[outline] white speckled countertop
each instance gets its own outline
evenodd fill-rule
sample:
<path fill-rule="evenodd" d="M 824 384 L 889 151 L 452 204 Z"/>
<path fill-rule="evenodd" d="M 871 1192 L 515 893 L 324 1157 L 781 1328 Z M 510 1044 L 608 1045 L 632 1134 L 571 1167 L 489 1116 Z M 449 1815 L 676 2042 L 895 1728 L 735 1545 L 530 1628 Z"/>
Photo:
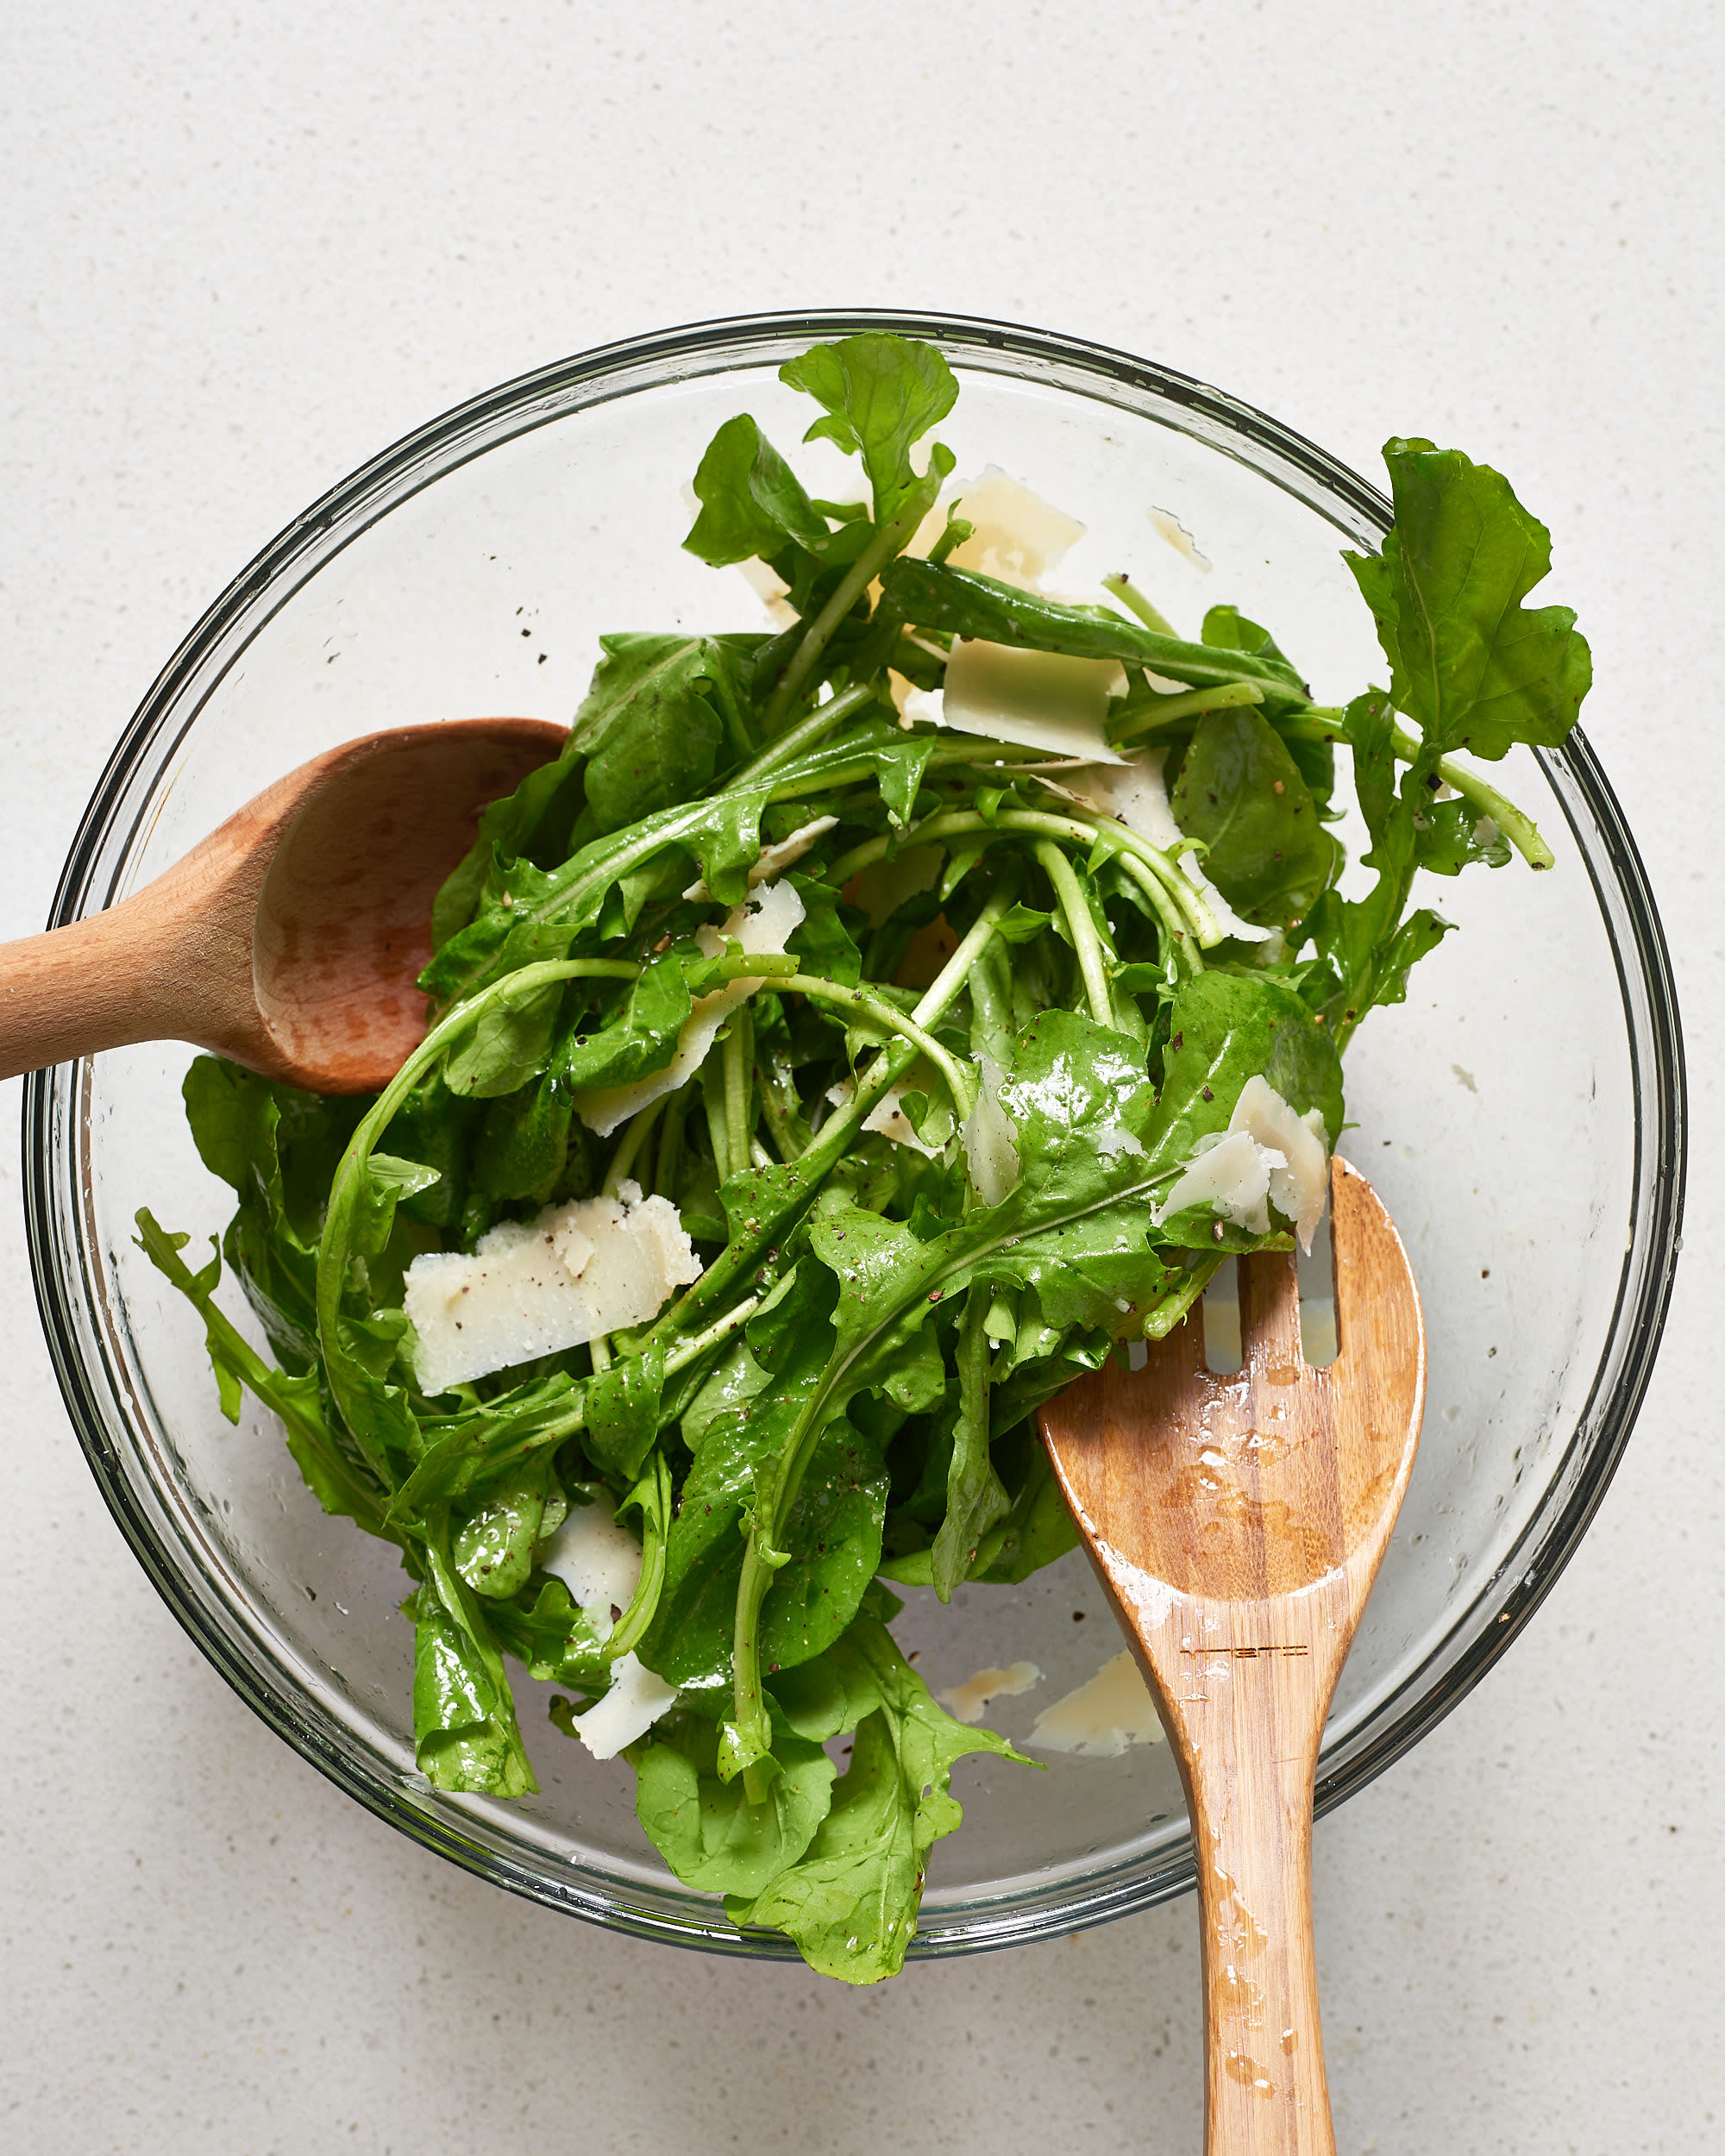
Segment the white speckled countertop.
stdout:
<path fill-rule="evenodd" d="M 1697 1138 L 1685 1257 L 1666 1347 L 1638 1433 L 1589 1539 L 1512 1654 L 1431 1738 L 1317 1832 L 1319 1946 L 1339 2136 L 1346 2156 L 1709 2151 L 1724 2145 L 1721 1494 L 1711 1288 L 1721 1250 L 1725 855 L 1718 836 L 1719 431 L 1720 12 L 1715 5 L 1133 5 L 948 4 L 771 12 L 703 0 L 233 7 L 9 0 L 0 147 L 4 232 L 4 823 L 0 934 L 38 927 L 78 815 L 121 726 L 182 635 L 235 569 L 323 488 L 419 421 L 539 361 L 671 321 L 792 304 L 901 304 L 1006 316 L 1126 347 L 1230 389 L 1368 470 L 1385 435 L 1418 428 L 1502 466 L 1555 530 L 1558 596 L 1578 608 L 1599 666 L 1589 730 L 1649 858 L 1684 993 Z M 1191 1902 L 1051 1945 L 912 1971 L 875 1994 L 614 1939 L 508 1898 L 421 1852 L 340 1796 L 244 1710 L 180 1633 L 120 1541 L 72 1440 L 36 1330 L 9 1138 L 2 1149 L 7 1484 L 0 1605 L 9 1768 L 0 1850 L 5 2034 L 0 2150 L 221 2156 L 524 2148 L 1187 2153 L 1199 2145 L 1198 1959 Z"/>

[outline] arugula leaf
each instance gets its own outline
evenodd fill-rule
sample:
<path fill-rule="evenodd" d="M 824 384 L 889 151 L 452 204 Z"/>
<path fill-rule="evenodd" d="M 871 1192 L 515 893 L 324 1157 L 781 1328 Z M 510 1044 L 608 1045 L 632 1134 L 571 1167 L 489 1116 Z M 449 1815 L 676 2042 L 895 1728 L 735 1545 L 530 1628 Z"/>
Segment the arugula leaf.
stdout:
<path fill-rule="evenodd" d="M 557 1077 L 576 1092 L 624 1085 L 665 1069 L 674 1059 L 681 1030 L 691 1014 L 692 1000 L 681 956 L 670 951 L 647 966 L 631 989 L 621 1017 L 585 1038 L 568 1038 L 557 1057 Z"/>
<path fill-rule="evenodd" d="M 585 781 L 586 804 L 597 831 L 605 834 L 705 793 L 713 779 L 718 751 L 729 737 L 734 755 L 751 754 L 756 743 L 747 721 L 735 641 L 649 632 L 601 636 L 604 654 L 572 729 L 571 743 L 587 755 Z"/>
<path fill-rule="evenodd" d="M 723 566 L 756 557 L 769 559 L 789 540 L 807 547 L 823 543 L 830 536 L 826 520 L 815 508 L 795 475 L 750 416 L 740 414 L 720 427 L 703 455 L 693 487 L 703 508 L 682 545 L 710 565 Z"/>
<path fill-rule="evenodd" d="M 827 416 L 811 425 L 804 440 L 831 439 L 845 453 L 861 456 L 873 491 L 875 523 L 885 524 L 919 482 L 909 460 L 910 448 L 952 409 L 958 385 L 946 361 L 933 346 L 887 333 L 867 332 L 813 348 L 782 365 L 779 377 L 789 386 L 807 392 L 825 407 Z"/>
<path fill-rule="evenodd" d="M 1010 1509 L 1010 1500 L 994 1467 L 989 1451 L 989 1342 L 985 1322 L 993 1292 L 974 1287 L 969 1291 L 958 1335 L 959 1407 L 954 1422 L 944 1516 L 931 1551 L 931 1580 L 939 1601 L 948 1602 L 957 1584 L 969 1576 L 984 1536 Z"/>
<path fill-rule="evenodd" d="M 1304 688 L 1283 659 L 1186 642 L 1126 620 L 1108 609 L 1063 604 L 982 574 L 912 557 L 900 557 L 882 573 L 882 592 L 904 619 L 938 630 L 1019 648 L 1148 666 L 1158 674 L 1201 687 L 1247 680 L 1289 700 L 1305 701 Z"/>
<path fill-rule="evenodd" d="M 1396 518 L 1380 555 L 1343 555 L 1377 620 L 1379 639 L 1391 666 L 1394 703 L 1420 725 L 1426 761 L 1459 748 L 1495 761 L 1516 743 L 1556 747 L 1571 730 L 1591 680 L 1590 655 L 1571 610 L 1559 605 L 1528 611 L 1520 602 L 1550 571 L 1550 532 L 1522 507 L 1502 474 L 1421 438 L 1396 438 L 1385 445 Z"/>
<path fill-rule="evenodd" d="M 1332 1146 L 1342 1128 L 1343 1099 L 1340 1065 L 1333 1040 L 1302 998 L 1286 984 L 1264 975 L 1208 971 L 1184 983 L 1173 1001 L 1161 1095 L 1147 1143 L 1157 1160 L 1170 1167 L 1186 1161 L 1201 1137 L 1226 1130 L 1240 1092 L 1249 1078 L 1260 1072 L 1299 1115 L 1320 1108 Z"/>
<path fill-rule="evenodd" d="M 684 1714 L 662 1720 L 633 1758 L 637 1777 L 637 1814 L 643 1828 L 680 1881 L 699 1890 L 743 1896 L 756 1895 L 802 1857 L 829 1808 L 837 1770 L 819 1743 L 805 1739 L 775 1718 L 773 1750 L 781 1769 L 762 1802 L 748 1802 L 741 1779 L 722 1780 L 718 1771 L 718 1733 L 714 1722 L 696 1714 Z"/>
<path fill-rule="evenodd" d="M 915 1928 L 928 1851 L 962 1822 L 962 1808 L 949 1791 L 951 1768 L 963 1756 L 983 1752 L 1031 1764 L 992 1731 L 960 1725 L 935 1702 L 923 1681 L 906 1662 L 884 1626 L 865 1617 L 851 1627 L 846 1639 L 875 1681 L 881 1702 L 858 1725 L 851 1764 L 833 1788 L 831 1805 L 800 1861 L 782 1872 L 750 1901 L 739 1898 L 726 1904 L 736 1922 L 784 1931 L 817 1972 L 860 1984 L 897 1974 Z"/>
<path fill-rule="evenodd" d="M 524 1750 L 503 1661 L 477 1599 L 451 1568 L 436 1539 L 424 1545 L 429 1573 L 411 1601 L 417 1626 L 414 1690 L 417 1764 L 438 1789 L 514 1797 L 536 1793 L 539 1786 Z"/>
<path fill-rule="evenodd" d="M 541 1457 L 515 1469 L 487 1493 L 484 1501 L 460 1527 L 452 1547 L 455 1570 L 475 1594 L 490 1600 L 509 1600 L 525 1584 L 531 1570 L 535 1544 L 553 1528 L 545 1522 L 553 1486 L 549 1460 Z"/>
<path fill-rule="evenodd" d="M 1340 847 L 1320 820 L 1314 799 L 1287 747 L 1259 712 L 1249 707 L 1233 707 L 1201 718 L 1170 799 L 1175 819 L 1185 834 L 1205 843 L 1205 871 L 1234 910 L 1255 924 L 1287 926 L 1304 917 L 1340 866 Z"/>
<path fill-rule="evenodd" d="M 1334 889 L 1324 893 L 1304 924 L 1322 965 L 1302 991 L 1315 1005 L 1339 1050 L 1370 1007 L 1403 1000 L 1409 968 L 1440 942 L 1449 925 L 1427 908 L 1404 914 L 1420 857 L 1421 837 L 1414 801 L 1430 799 L 1417 761 L 1397 789 L 1393 714 L 1382 692 L 1371 692 L 1351 703 L 1344 715 L 1344 734 L 1353 751 L 1356 793 L 1373 843 L 1364 861 L 1377 871 L 1373 887 L 1359 900 L 1344 900 Z"/>
<path fill-rule="evenodd" d="M 585 1448 L 598 1467 L 630 1481 L 638 1474 L 656 1435 L 664 1382 L 665 1356 L 662 1344 L 654 1341 L 637 1355 L 626 1357 L 589 1382 L 586 1396 Z"/>

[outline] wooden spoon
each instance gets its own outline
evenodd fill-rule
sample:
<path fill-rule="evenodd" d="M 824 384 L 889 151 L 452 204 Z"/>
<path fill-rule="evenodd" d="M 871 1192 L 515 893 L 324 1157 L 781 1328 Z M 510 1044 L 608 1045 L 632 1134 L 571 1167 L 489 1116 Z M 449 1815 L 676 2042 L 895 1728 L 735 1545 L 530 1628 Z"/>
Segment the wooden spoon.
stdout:
<path fill-rule="evenodd" d="M 416 725 L 365 736 L 301 765 L 242 808 L 175 867 L 114 907 L 61 929 L 0 946 L 0 1078 L 137 1041 L 177 1037 L 218 1052 L 269 1076 L 325 1094 L 380 1090 L 424 1033 L 425 1000 L 413 983 L 430 952 L 430 910 L 439 885 L 473 842 L 480 809 L 558 752 L 566 730 L 530 718 L 492 718 Z"/>
<path fill-rule="evenodd" d="M 1327 1710 L 1407 1487 L 1420 1432 L 1425 1381 L 1424 1334 L 1417 1291 L 1396 1232 L 1364 1178 L 1338 1157 L 1331 1172 L 1339 1357 L 1326 1369 L 1305 1363 L 1293 1256 L 1259 1255 L 1239 1264 L 1243 1368 L 1224 1377 L 1206 1368 L 1201 1316 L 1196 1311 L 1132 1374 L 1108 1364 L 1041 1409 L 1042 1436 L 1092 1559 L 1147 1676 L 1183 1779 L 1194 1830 L 1202 1924 L 1208 2156 L 1333 2156 L 1313 1946 L 1310 1872 L 1314 1772 Z"/>

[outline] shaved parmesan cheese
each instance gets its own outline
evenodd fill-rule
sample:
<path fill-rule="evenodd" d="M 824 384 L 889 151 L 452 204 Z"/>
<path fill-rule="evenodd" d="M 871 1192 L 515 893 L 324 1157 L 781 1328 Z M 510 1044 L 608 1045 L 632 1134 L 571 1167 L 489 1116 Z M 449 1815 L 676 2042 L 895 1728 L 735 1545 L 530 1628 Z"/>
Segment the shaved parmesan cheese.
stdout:
<path fill-rule="evenodd" d="M 1164 1734 L 1151 1695 L 1130 1651 L 1124 1650 L 1105 1664 L 1092 1679 L 1043 1710 L 1025 1742 L 1029 1747 L 1053 1752 L 1102 1758 L 1121 1757 L 1131 1745 L 1160 1742 Z"/>
<path fill-rule="evenodd" d="M 985 1052 L 980 1058 L 981 1077 L 975 1103 L 959 1131 L 969 1181 L 985 1206 L 1000 1205 L 1019 1182 L 1022 1168 L 1015 1144 L 1018 1130 L 1000 1103 L 999 1088 L 1003 1074 L 993 1057 Z"/>
<path fill-rule="evenodd" d="M 1219 1217 L 1259 1236 L 1270 1232 L 1269 1204 L 1294 1223 L 1302 1245 L 1308 1251 L 1327 1196 L 1328 1145 L 1321 1111 L 1314 1109 L 1301 1118 L 1260 1073 L 1249 1079 L 1240 1094 L 1226 1134 L 1210 1133 L 1200 1138 L 1180 1177 L 1151 1217 L 1156 1225 L 1194 1205 L 1209 1204 Z"/>
<path fill-rule="evenodd" d="M 531 1222 L 502 1222 L 480 1238 L 474 1253 L 425 1253 L 415 1258 L 406 1275 L 405 1311 L 416 1333 L 415 1370 L 423 1390 L 433 1394 L 656 1316 L 674 1288 L 696 1280 L 701 1269 L 676 1208 L 661 1195 L 642 1200 L 638 1185 L 626 1183 L 619 1197 L 600 1197 L 546 1209 Z"/>
<path fill-rule="evenodd" d="M 950 490 L 957 513 L 973 526 L 972 535 L 947 557 L 953 567 L 980 573 L 1026 590 L 1038 590 L 1045 573 L 1057 565 L 1087 530 L 1085 526 L 1057 509 L 996 466 L 988 467 L 977 480 Z M 933 536 L 944 528 L 944 511 Z"/>
<path fill-rule="evenodd" d="M 575 1106 L 585 1124 L 603 1137 L 659 1099 L 681 1087 L 702 1063 L 724 1019 L 762 985 L 759 978 L 743 978 L 697 1000 L 681 1030 L 676 1050 L 667 1068 L 624 1086 L 599 1089 L 575 1095 Z M 803 902 L 792 884 L 764 883 L 729 915 L 719 929 L 703 925 L 696 938 L 706 956 L 718 956 L 730 939 L 737 941 L 746 955 L 782 954 L 789 937 L 806 918 Z"/>
<path fill-rule="evenodd" d="M 1043 1671 L 1032 1662 L 1019 1661 L 1002 1668 L 991 1667 L 976 1672 L 965 1683 L 940 1692 L 936 1695 L 958 1721 L 971 1727 L 978 1723 L 990 1702 L 999 1696 L 1019 1696 L 1030 1690 L 1041 1681 Z"/>
<path fill-rule="evenodd" d="M 903 1095 L 912 1088 L 907 1081 L 901 1081 L 890 1087 L 864 1119 L 862 1129 L 885 1136 L 894 1143 L 907 1145 L 929 1158 L 938 1157 L 944 1148 L 924 1142 L 903 1109 Z M 825 1097 L 834 1106 L 844 1106 L 855 1096 L 855 1081 L 846 1077 L 827 1089 Z"/>
<path fill-rule="evenodd" d="M 845 897 L 868 914 L 870 929 L 877 928 L 907 899 L 933 887 L 938 880 L 944 856 L 941 846 L 910 846 L 861 869 L 846 887 Z"/>
<path fill-rule="evenodd" d="M 1171 813 L 1164 771 L 1167 749 L 1157 749 L 1122 757 L 1114 763 L 1084 765 L 1063 775 L 1063 785 L 1102 814 L 1116 818 L 1159 849 L 1171 850 L 1182 843 L 1182 835 Z"/>
<path fill-rule="evenodd" d="M 1122 1126 L 1111 1125 L 1096 1134 L 1095 1144 L 1097 1151 L 1105 1157 L 1111 1159 L 1121 1155 L 1143 1156 L 1145 1150 L 1140 1140 Z"/>
<path fill-rule="evenodd" d="M 1309 1252 L 1313 1235 L 1323 1214 L 1327 1192 L 1328 1146 L 1322 1112 L 1314 1108 L 1301 1118 L 1262 1075 L 1255 1075 L 1243 1088 L 1229 1125 L 1232 1131 L 1248 1132 L 1264 1150 L 1265 1158 L 1282 1163 L 1271 1168 L 1268 1188 L 1269 1200 L 1282 1215 L 1293 1221 L 1302 1247 Z"/>
<path fill-rule="evenodd" d="M 978 639 L 956 641 L 947 663 L 942 690 L 919 693 L 906 699 L 905 715 L 972 735 L 1093 762 L 1120 763 L 1125 760 L 1107 743 L 1105 723 L 1110 695 L 1122 677 L 1117 662 L 1016 649 Z"/>
<path fill-rule="evenodd" d="M 772 627 L 778 631 L 795 625 L 800 617 L 788 603 L 790 587 L 764 560 L 753 556 L 736 565 L 761 602 Z"/>
<path fill-rule="evenodd" d="M 642 1545 L 626 1528 L 617 1523 L 610 1495 L 597 1486 L 593 1503 L 572 1503 L 561 1527 L 538 1550 L 536 1560 L 542 1569 L 563 1581 L 575 1605 L 586 1614 L 599 1639 L 604 1639 L 636 1592 L 643 1563 Z"/>
<path fill-rule="evenodd" d="M 612 1759 L 641 1736 L 676 1702 L 677 1689 L 643 1665 L 632 1651 L 620 1657 L 612 1667 L 611 1687 L 602 1699 L 583 1715 L 571 1717 L 571 1727 L 596 1760 Z"/>
<path fill-rule="evenodd" d="M 775 844 L 764 848 L 748 873 L 748 884 L 750 888 L 772 881 L 806 856 L 822 835 L 837 825 L 837 818 L 827 814 L 798 828 Z M 703 878 L 683 891 L 683 899 L 695 902 L 708 902 L 711 894 Z"/>

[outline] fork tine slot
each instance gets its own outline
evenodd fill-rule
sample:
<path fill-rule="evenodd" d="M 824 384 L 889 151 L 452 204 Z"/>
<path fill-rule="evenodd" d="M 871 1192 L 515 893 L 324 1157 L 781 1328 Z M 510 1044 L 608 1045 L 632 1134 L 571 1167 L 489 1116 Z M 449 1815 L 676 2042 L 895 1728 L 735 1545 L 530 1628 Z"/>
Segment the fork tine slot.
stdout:
<path fill-rule="evenodd" d="M 1149 1358 L 1163 1373 L 1192 1378 L 1208 1377 L 1204 1328 L 1203 1306 L 1201 1297 L 1195 1301 L 1182 1319 L 1162 1339 L 1147 1342 Z"/>
<path fill-rule="evenodd" d="M 1240 1260 L 1239 1267 L 1241 1333 L 1245 1366 L 1254 1370 L 1301 1367 L 1303 1362 L 1300 1332 L 1297 1265 L 1293 1253 L 1264 1252 Z"/>

